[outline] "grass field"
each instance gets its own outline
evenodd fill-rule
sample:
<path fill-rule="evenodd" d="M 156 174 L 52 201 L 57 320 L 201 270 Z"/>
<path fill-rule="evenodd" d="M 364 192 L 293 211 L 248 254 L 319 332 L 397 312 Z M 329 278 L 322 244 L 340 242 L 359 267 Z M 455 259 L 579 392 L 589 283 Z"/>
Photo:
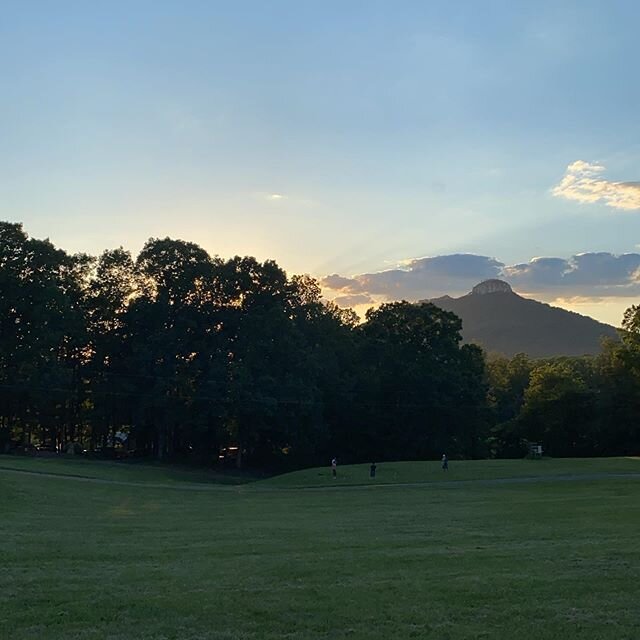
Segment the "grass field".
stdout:
<path fill-rule="evenodd" d="M 637 640 L 640 623 L 638 572 L 640 565 L 640 459 L 453 462 L 446 477 L 436 462 L 381 464 L 375 482 L 368 479 L 366 466 L 342 467 L 335 482 L 325 470 L 310 470 L 244 485 L 215 485 L 215 476 L 167 468 L 78 461 L 0 458 L 0 637 L 4 639 L 177 639 L 430 638 L 446 639 L 497 638 Z"/>
<path fill-rule="evenodd" d="M 120 482 L 130 482 L 156 484 L 168 484 L 189 482 L 193 483 L 238 484 L 248 482 L 249 476 L 222 474 L 207 470 L 183 466 L 154 464 L 147 462 L 117 462 L 93 460 L 72 457 L 64 458 L 51 457 L 39 458 L 0 455 L 0 468 L 20 470 L 36 473 L 108 480 Z"/>

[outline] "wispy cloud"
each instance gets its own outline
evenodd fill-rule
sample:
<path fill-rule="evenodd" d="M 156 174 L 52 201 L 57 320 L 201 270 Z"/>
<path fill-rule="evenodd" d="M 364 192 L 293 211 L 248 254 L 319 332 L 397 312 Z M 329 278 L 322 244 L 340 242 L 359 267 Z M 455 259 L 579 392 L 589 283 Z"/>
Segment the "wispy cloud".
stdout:
<path fill-rule="evenodd" d="M 259 191 L 252 194 L 253 198 L 260 201 L 276 204 L 286 204 L 290 206 L 303 207 L 316 207 L 319 203 L 315 200 L 298 193 L 287 193 L 272 191 Z"/>
<path fill-rule="evenodd" d="M 608 180 L 602 176 L 605 167 L 599 164 L 578 160 L 569 165 L 560 183 L 553 188 L 552 192 L 555 196 L 584 203 L 591 203 L 602 202 L 610 207 L 623 210 L 635 210 L 640 209 L 640 182 L 616 182 Z"/>

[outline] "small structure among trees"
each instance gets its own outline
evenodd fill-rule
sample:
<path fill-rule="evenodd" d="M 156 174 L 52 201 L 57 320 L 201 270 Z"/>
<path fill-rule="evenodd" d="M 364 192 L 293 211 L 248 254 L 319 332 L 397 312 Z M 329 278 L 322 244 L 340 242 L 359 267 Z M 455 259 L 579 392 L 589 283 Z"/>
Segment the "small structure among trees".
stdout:
<path fill-rule="evenodd" d="M 528 445 L 529 453 L 529 457 L 533 459 L 541 459 L 543 454 L 543 448 L 541 444 L 537 443 L 529 442 Z"/>

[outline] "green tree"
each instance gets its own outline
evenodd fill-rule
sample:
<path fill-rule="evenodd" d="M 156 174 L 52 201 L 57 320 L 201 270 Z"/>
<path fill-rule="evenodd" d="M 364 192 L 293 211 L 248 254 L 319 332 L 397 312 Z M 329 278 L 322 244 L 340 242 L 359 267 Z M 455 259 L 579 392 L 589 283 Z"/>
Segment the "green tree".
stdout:
<path fill-rule="evenodd" d="M 130 355 L 130 344 L 127 333 L 127 307 L 137 294 L 137 283 L 133 260 L 130 253 L 122 248 L 103 252 L 99 259 L 87 292 L 87 322 L 90 350 L 90 359 L 85 370 L 85 377 L 88 383 L 90 415 L 90 448 L 106 447 L 115 443 L 116 432 L 127 432 L 130 428 L 135 387 L 132 383 L 128 362 Z"/>
<path fill-rule="evenodd" d="M 523 404 L 526 390 L 529 385 L 531 371 L 534 365 L 525 354 L 518 354 L 511 359 L 500 357 L 489 360 L 487 367 L 489 389 L 488 398 L 492 416 L 493 425 L 488 445 L 492 455 L 498 457 L 521 457 L 526 453 L 526 447 L 519 432 L 517 420 Z"/>
<path fill-rule="evenodd" d="M 476 456 L 478 440 L 485 416 L 484 363 L 479 350 L 474 347 L 460 347 L 461 320 L 454 315 L 428 303 L 415 305 L 407 302 L 388 303 L 367 313 L 365 322 L 360 328 L 358 395 L 361 409 L 358 449 L 368 453 L 368 457 L 419 458 L 438 455 L 445 451 L 450 455 Z"/>
<path fill-rule="evenodd" d="M 189 435 L 195 399 L 204 395 L 196 385 L 202 381 L 202 364 L 210 353 L 203 351 L 209 335 L 217 330 L 212 313 L 215 309 L 219 260 L 211 258 L 205 250 L 193 243 L 166 238 L 148 240 L 135 263 L 139 295 L 127 306 L 126 323 L 127 338 L 130 342 L 129 355 L 129 374 L 136 383 L 137 404 L 132 419 L 134 423 L 133 436 L 141 450 L 152 450 L 158 459 L 184 452 L 191 446 Z M 209 388 L 206 395 L 211 396 L 212 392 Z"/>
<path fill-rule="evenodd" d="M 597 361 L 598 382 L 597 386 L 598 398 L 599 434 L 597 445 L 598 453 L 609 455 L 636 455 L 640 447 L 640 341 L 638 337 L 637 308 L 632 307 L 634 318 L 628 310 L 625 320 L 631 320 L 623 324 L 626 331 L 623 335 L 622 343 L 609 342 L 605 344 L 603 352 Z"/>
<path fill-rule="evenodd" d="M 83 303 L 92 258 L 81 254 L 70 256 L 47 241 L 29 238 L 20 225 L 2 222 L 0 226 L 0 383 L 2 390 L 1 412 L 2 438 L 6 444 L 11 435 L 25 442 L 31 442 L 33 436 L 54 446 L 63 446 L 66 440 L 74 437 L 80 421 L 79 368 L 86 356 L 86 326 Z"/>
<path fill-rule="evenodd" d="M 519 420 L 522 436 L 531 441 L 542 442 L 546 451 L 553 456 L 571 456 L 588 455 L 593 449 L 597 424 L 595 420 L 596 398 L 583 377 L 570 360 L 541 363 L 533 369 Z"/>

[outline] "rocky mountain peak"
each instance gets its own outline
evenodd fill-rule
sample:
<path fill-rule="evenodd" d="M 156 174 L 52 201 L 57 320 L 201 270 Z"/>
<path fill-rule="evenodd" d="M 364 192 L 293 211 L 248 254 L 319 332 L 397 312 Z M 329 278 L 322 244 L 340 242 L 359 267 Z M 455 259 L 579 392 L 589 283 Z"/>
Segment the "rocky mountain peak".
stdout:
<path fill-rule="evenodd" d="M 512 293 L 512 288 L 507 282 L 497 279 L 490 279 L 482 282 L 473 287 L 471 294 L 474 295 L 484 295 L 496 293 Z"/>

